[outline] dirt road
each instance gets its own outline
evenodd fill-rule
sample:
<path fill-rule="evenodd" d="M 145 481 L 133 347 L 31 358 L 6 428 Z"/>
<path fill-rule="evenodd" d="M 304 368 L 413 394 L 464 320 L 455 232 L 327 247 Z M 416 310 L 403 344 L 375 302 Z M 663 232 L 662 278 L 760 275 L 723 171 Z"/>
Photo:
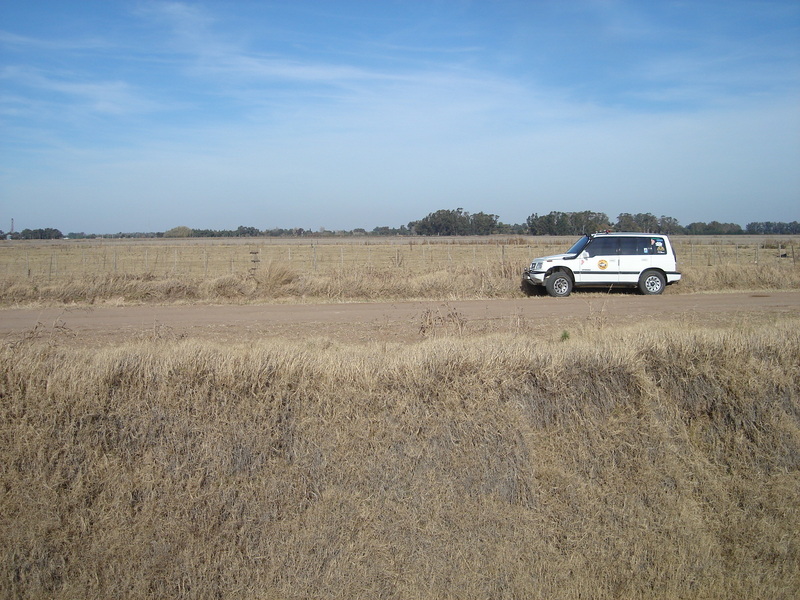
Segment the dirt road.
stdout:
<path fill-rule="evenodd" d="M 430 301 L 372 303 L 220 306 L 190 305 L 23 309 L 0 309 L 0 337 L 5 340 L 47 335 L 68 337 L 84 343 L 110 343 L 137 338 L 187 338 L 214 339 L 220 342 L 243 342 L 266 337 L 322 337 L 351 342 L 378 340 L 411 342 L 439 333 L 456 331 L 466 335 L 506 330 L 553 329 L 598 318 L 610 323 L 663 318 L 685 315 L 703 323 L 722 318 L 730 319 L 733 313 L 780 313 L 800 315 L 800 291 L 642 296 L 626 293 L 609 294 L 577 293 L 563 300 L 546 297 L 457 301 L 448 302 Z"/>

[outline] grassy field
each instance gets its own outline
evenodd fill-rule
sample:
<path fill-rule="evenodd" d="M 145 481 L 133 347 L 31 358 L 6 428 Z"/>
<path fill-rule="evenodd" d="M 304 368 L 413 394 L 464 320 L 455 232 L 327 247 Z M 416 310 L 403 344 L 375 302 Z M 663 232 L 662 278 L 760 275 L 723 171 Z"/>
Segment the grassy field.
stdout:
<path fill-rule="evenodd" d="M 437 331 L 413 343 L 342 343 L 318 336 L 233 345 L 156 335 L 89 346 L 68 335 L 8 336 L 0 350 L 0 598 L 367 598 L 371 599 L 796 598 L 800 583 L 800 320 L 796 315 L 721 314 L 702 322 L 690 317 L 611 326 L 601 313 L 557 336 L 516 335 L 507 327 L 461 335 L 458 315 L 426 324 Z M 32 243 L 0 242 L 0 304 L 7 306 L 61 304 L 323 302 L 510 297 L 520 295 L 519 274 L 532 257 L 562 251 L 571 239 L 396 240 L 249 241 L 191 240 Z M 740 238 L 675 239 L 684 280 L 665 293 L 799 288 L 800 273 L 792 254 L 799 241 Z"/>
<path fill-rule="evenodd" d="M 587 328 L 560 342 L 489 333 L 479 339 L 441 336 L 415 344 L 345 345 L 322 339 L 264 342 L 242 347 L 185 341 L 132 341 L 111 347 L 84 348 L 59 340 L 18 340 L 0 350 L 0 540 L 0 596 L 7 598 L 599 598 L 796 598 L 800 577 L 800 320 L 790 316 L 737 318 L 687 330 L 683 322 Z"/>
<path fill-rule="evenodd" d="M 561 252 L 572 244 L 573 238 L 531 237 L 474 238 L 322 238 L 317 240 L 245 239 L 126 240 L 34 242 L 0 242 L 0 305 L 178 302 L 318 302 L 429 299 L 440 300 L 518 296 L 521 272 L 533 257 Z M 674 239 L 684 280 L 669 292 L 678 293 L 726 289 L 791 289 L 800 287 L 800 273 L 794 252 L 800 253 L 800 241 L 796 238 L 767 238 L 737 236 L 714 238 L 681 237 Z"/>

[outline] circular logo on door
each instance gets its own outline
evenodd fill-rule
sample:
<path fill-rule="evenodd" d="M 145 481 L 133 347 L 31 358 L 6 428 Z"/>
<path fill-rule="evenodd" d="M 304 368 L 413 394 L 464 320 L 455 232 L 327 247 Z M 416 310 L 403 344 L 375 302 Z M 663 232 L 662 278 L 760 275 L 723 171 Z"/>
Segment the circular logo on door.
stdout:
<path fill-rule="evenodd" d="M 608 262 L 605 260 L 600 260 L 598 263 L 598 268 L 602 270 L 603 270 L 607 269 L 608 265 Z"/>

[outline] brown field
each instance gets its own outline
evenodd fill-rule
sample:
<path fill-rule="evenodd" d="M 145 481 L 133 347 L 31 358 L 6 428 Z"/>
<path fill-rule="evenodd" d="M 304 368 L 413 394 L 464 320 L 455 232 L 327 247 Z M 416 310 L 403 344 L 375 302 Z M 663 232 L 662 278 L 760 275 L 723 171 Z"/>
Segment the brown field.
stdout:
<path fill-rule="evenodd" d="M 0 305 L 196 302 L 226 303 L 281 302 L 336 302 L 429 299 L 446 300 L 519 296 L 520 273 L 533 257 L 565 251 L 575 237 L 351 238 L 290 239 L 187 239 L 26 242 L 0 242 Z M 800 289 L 799 238 L 793 237 L 730 236 L 726 237 L 674 237 L 684 282 L 670 288 L 669 293 L 729 290 Z"/>
<path fill-rule="evenodd" d="M 585 292 L 566 299 L 524 298 L 518 288 L 520 270 L 534 256 L 565 248 L 562 242 L 534 247 L 526 243 L 348 244 L 264 244 L 252 274 L 248 244 L 210 243 L 17 244 L 0 246 L 2 295 L 0 363 L 0 598 L 665 598 L 795 598 L 800 587 L 800 279 L 787 240 L 788 258 L 777 258 L 778 249 L 698 240 L 678 249 L 686 279 L 659 298 Z M 12 324 L 21 315 L 32 321 L 21 329 Z M 360 306 L 333 303 L 354 300 L 377 302 Z M 363 319 L 367 305 L 382 314 Z"/>

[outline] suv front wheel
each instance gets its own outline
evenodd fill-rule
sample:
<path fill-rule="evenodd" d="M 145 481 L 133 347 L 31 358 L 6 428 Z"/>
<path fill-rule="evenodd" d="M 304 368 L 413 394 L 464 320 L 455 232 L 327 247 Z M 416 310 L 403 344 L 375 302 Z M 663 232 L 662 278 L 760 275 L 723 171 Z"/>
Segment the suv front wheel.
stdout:
<path fill-rule="evenodd" d="M 569 296 L 572 290 L 573 284 L 571 277 L 566 273 L 562 271 L 556 271 L 545 279 L 545 287 L 549 295 L 555 297 L 565 297 Z"/>
<path fill-rule="evenodd" d="M 658 271 L 648 270 L 641 275 L 638 286 L 640 293 L 647 295 L 654 295 L 661 294 L 664 290 L 666 283 L 664 275 Z"/>

